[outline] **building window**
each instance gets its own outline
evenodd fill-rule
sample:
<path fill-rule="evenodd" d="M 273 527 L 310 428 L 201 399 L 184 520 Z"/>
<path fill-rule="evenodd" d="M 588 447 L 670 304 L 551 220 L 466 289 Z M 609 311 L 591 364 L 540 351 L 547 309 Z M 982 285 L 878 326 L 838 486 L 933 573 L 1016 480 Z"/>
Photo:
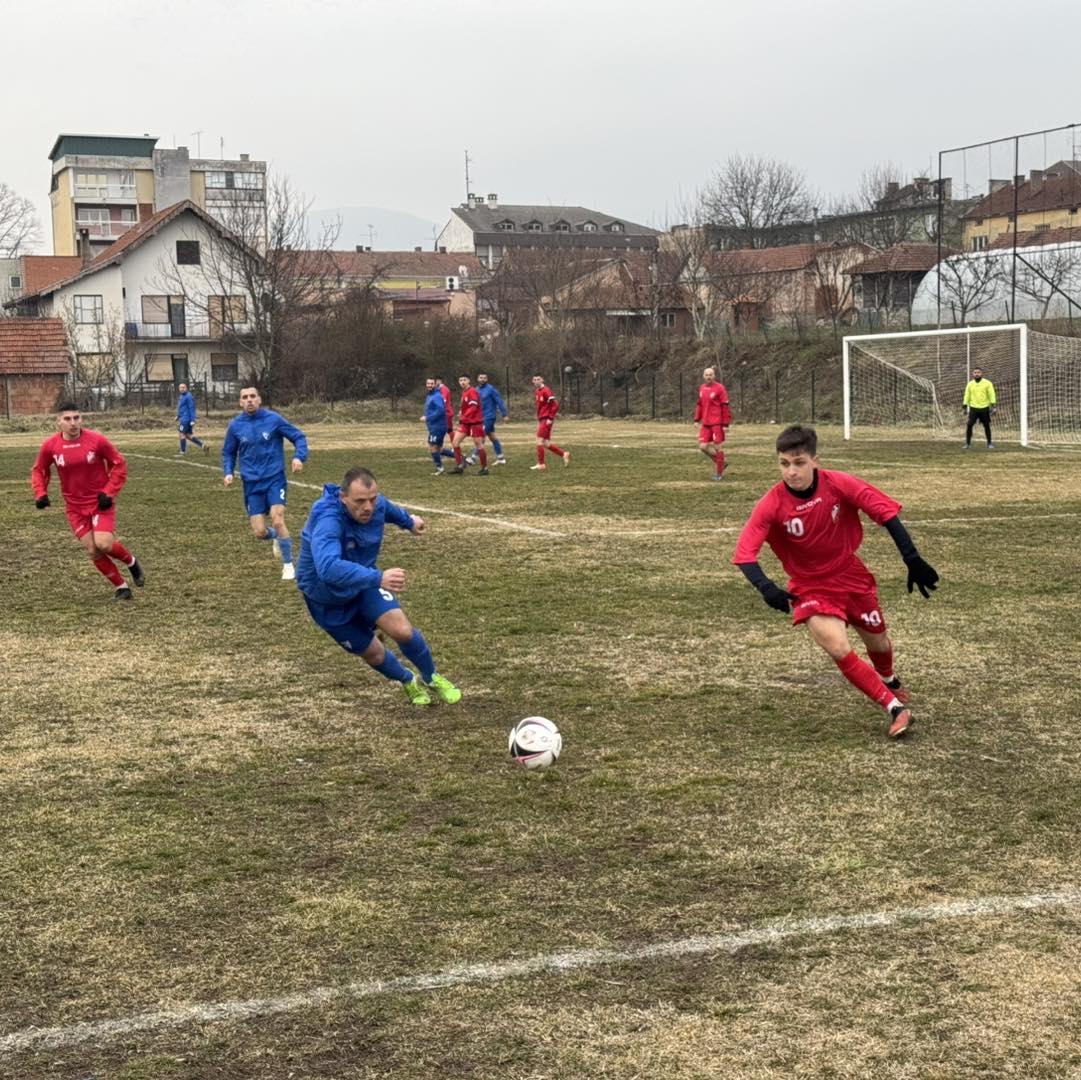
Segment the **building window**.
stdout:
<path fill-rule="evenodd" d="M 495 229 L 499 231 L 513 231 L 515 227 L 513 222 L 504 220 L 495 224 Z"/>
<path fill-rule="evenodd" d="M 211 377 L 213 382 L 234 382 L 239 379 L 237 353 L 211 353 Z"/>
<path fill-rule="evenodd" d="M 147 354 L 145 358 L 145 378 L 148 383 L 171 383 L 173 379 L 173 359 L 171 354 Z"/>
<path fill-rule="evenodd" d="M 674 329 L 676 325 L 676 314 L 673 312 L 660 313 L 660 326 L 665 329 Z"/>
<path fill-rule="evenodd" d="M 617 221 L 610 223 L 607 227 L 607 231 L 614 233 L 623 233 L 625 230 L 623 224 Z"/>
<path fill-rule="evenodd" d="M 1035 225 L 1033 231 L 1038 233 L 1043 232 L 1049 231 L 1051 227 L 1049 223 L 1040 223 Z"/>
<path fill-rule="evenodd" d="M 141 300 L 142 312 L 142 321 L 147 324 L 164 324 L 169 322 L 169 297 L 164 295 L 144 295 Z"/>
<path fill-rule="evenodd" d="M 988 244 L 988 235 L 978 235 L 971 238 L 971 250 L 976 251 L 981 251 L 986 249 Z"/>
<path fill-rule="evenodd" d="M 21 289 L 22 285 L 21 275 L 9 275 L 9 288 L 14 290 L 17 289 Z"/>
<path fill-rule="evenodd" d="M 220 334 L 225 327 L 232 328 L 243 325 L 247 322 L 246 305 L 246 298 L 241 295 L 222 295 L 208 297 L 208 312 L 211 324 L 211 335 Z"/>
<path fill-rule="evenodd" d="M 592 233 L 597 231 L 597 225 L 591 221 L 583 223 L 580 227 L 582 232 Z"/>
<path fill-rule="evenodd" d="M 543 224 L 539 221 L 533 220 L 526 223 L 524 227 L 524 231 L 539 232 L 543 231 Z"/>
<path fill-rule="evenodd" d="M 189 240 L 178 240 L 176 243 L 176 261 L 177 265 L 200 265 L 200 242 Z"/>
<path fill-rule="evenodd" d="M 103 297 L 99 295 L 75 295 L 73 299 L 75 321 L 79 324 L 100 324 L 104 323 L 103 304 Z"/>
<path fill-rule="evenodd" d="M 262 174 L 254 172 L 239 172 L 234 174 L 234 184 L 237 189 L 261 189 L 263 186 L 263 179 Z"/>
<path fill-rule="evenodd" d="M 232 187 L 233 174 L 228 172 L 220 171 L 211 171 L 206 173 L 206 184 L 207 188 L 223 189 Z"/>
<path fill-rule="evenodd" d="M 566 233 L 571 232 L 569 223 L 562 221 L 557 221 L 551 225 L 551 232 Z"/>

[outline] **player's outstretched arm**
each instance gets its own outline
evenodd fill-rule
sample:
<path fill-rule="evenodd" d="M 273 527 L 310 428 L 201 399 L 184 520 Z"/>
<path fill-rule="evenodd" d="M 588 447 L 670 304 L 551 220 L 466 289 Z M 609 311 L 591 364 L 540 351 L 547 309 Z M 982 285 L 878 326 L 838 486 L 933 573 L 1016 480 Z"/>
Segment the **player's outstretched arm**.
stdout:
<path fill-rule="evenodd" d="M 790 613 L 792 604 L 798 601 L 798 597 L 781 588 L 768 578 L 757 562 L 749 562 L 736 564 L 747 579 L 761 594 L 768 605 L 776 610 L 785 614 Z"/>
<path fill-rule="evenodd" d="M 920 556 L 910 535 L 898 516 L 884 522 L 884 527 L 894 541 L 908 569 L 907 591 L 911 593 L 916 586 L 924 598 L 930 598 L 930 592 L 936 589 L 940 578 L 936 570 Z"/>

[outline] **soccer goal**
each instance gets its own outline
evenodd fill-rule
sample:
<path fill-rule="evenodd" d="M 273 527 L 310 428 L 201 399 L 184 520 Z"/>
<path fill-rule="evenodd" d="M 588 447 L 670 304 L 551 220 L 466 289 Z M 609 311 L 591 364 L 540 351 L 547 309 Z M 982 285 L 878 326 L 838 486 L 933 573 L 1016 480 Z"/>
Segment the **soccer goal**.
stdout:
<path fill-rule="evenodd" d="M 891 426 L 927 429 L 929 433 L 946 438 L 961 438 L 967 418 L 961 402 L 973 368 L 980 367 L 995 386 L 997 406 L 993 422 L 994 440 L 1038 444 L 1081 444 L 1081 340 L 1031 331 L 1025 323 L 846 337 L 843 343 L 844 439 L 851 439 L 853 428 Z"/>

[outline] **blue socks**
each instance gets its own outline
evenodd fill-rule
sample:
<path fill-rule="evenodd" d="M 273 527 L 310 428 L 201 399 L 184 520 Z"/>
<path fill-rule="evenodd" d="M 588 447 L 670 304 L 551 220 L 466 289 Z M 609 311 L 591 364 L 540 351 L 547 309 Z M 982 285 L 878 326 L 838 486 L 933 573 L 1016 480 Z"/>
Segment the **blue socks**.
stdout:
<path fill-rule="evenodd" d="M 281 554 L 283 564 L 287 564 L 292 562 L 292 539 L 280 538 L 279 543 Z"/>
<path fill-rule="evenodd" d="M 434 463 L 437 468 L 442 468 L 442 454 L 438 451 L 434 451 L 430 454 Z"/>
<path fill-rule="evenodd" d="M 420 630 L 414 627 L 412 639 L 406 643 L 399 642 L 399 647 L 403 653 L 419 670 L 424 682 L 430 682 L 436 670 L 435 664 L 429 646 Z"/>
<path fill-rule="evenodd" d="M 491 438 L 491 442 L 497 456 L 498 457 L 502 457 L 503 455 L 502 449 L 500 441 L 493 436 Z"/>
<path fill-rule="evenodd" d="M 203 448 L 205 444 L 202 440 L 194 437 L 191 437 L 189 441 L 194 445 Z"/>
<path fill-rule="evenodd" d="M 186 442 L 182 437 L 179 441 L 179 453 L 186 453 Z"/>
<path fill-rule="evenodd" d="M 371 665 L 374 669 L 389 679 L 403 683 L 410 682 L 414 675 L 405 668 L 390 649 L 386 649 L 384 658 L 381 663 Z"/>
<path fill-rule="evenodd" d="M 443 448 L 441 451 L 441 456 L 446 457 L 453 459 L 455 455 L 454 455 L 453 451 L 447 448 Z"/>

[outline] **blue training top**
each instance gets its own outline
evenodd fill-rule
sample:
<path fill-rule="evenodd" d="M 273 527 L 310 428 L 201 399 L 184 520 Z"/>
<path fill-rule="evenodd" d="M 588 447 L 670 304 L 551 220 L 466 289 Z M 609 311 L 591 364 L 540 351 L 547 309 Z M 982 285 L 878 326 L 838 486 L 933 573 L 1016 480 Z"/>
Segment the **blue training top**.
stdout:
<path fill-rule="evenodd" d="M 445 401 L 440 390 L 437 386 L 428 395 L 425 401 L 425 419 L 429 433 L 434 436 L 445 435 L 447 431 L 447 422 Z"/>
<path fill-rule="evenodd" d="M 179 396 L 177 406 L 177 418 L 179 423 L 186 425 L 194 423 L 196 418 L 196 408 L 193 396 L 190 391 L 186 391 Z"/>
<path fill-rule="evenodd" d="M 347 607 L 365 590 L 379 587 L 382 575 L 376 565 L 387 521 L 408 532 L 413 526 L 413 519 L 407 511 L 378 494 L 372 518 L 362 524 L 353 519 L 339 497 L 341 489 L 338 484 L 324 484 L 323 493 L 313 506 L 302 531 L 301 551 L 297 571 L 297 585 L 311 603 L 325 609 Z"/>
<path fill-rule="evenodd" d="M 269 480 L 284 472 L 284 455 L 283 440 L 287 439 L 295 446 L 295 457 L 304 463 L 309 456 L 306 435 L 274 410 L 260 408 L 253 414 L 241 413 L 229 423 L 222 449 L 222 466 L 224 475 L 232 475 L 237 456 L 239 455 L 240 475 L 245 482 Z"/>
<path fill-rule="evenodd" d="M 509 415 L 505 403 L 496 387 L 489 382 L 478 387 L 478 392 L 481 400 L 484 420 L 490 422 L 496 420 L 497 410 L 505 418 Z"/>

